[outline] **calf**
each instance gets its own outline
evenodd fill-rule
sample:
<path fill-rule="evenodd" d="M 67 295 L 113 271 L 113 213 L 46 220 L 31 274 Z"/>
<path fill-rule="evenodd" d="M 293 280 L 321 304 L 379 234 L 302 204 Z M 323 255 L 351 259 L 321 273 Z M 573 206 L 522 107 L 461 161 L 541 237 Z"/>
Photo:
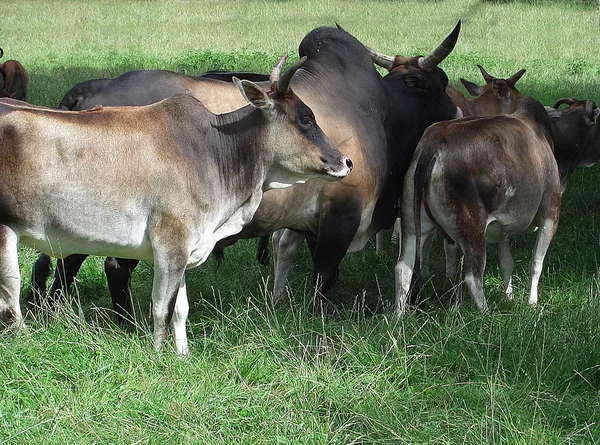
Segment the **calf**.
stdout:
<path fill-rule="evenodd" d="M 26 100 L 27 94 L 28 76 L 24 68 L 21 63 L 15 60 L 9 60 L 3 63 L 0 63 L 0 74 L 1 78 L 0 91 L 0 97 L 8 97 L 20 100 Z M 0 59 L 3 55 L 3 51 L 0 47 Z"/>
<path fill-rule="evenodd" d="M 575 167 L 592 165 L 600 159 L 600 111 L 589 101 L 585 108 L 575 106 L 563 111 L 554 110 L 549 116 L 540 104 L 527 96 L 518 101 L 518 110 L 513 115 L 462 119 L 433 125 L 425 133 L 418 146 L 406 176 L 402 205 L 402 242 L 400 258 L 396 267 L 396 311 L 399 316 L 404 313 L 414 268 L 416 278 L 413 292 L 419 289 L 420 255 L 424 241 L 437 229 L 449 240 L 458 243 L 465 256 L 465 281 L 477 307 L 481 310 L 488 309 L 483 290 L 483 276 L 486 256 L 485 241 L 499 243 L 500 266 L 503 274 L 506 296 L 513 298 L 511 277 L 513 265 L 508 242 L 509 237 L 527 231 L 538 229 L 530 267 L 531 277 L 530 304 L 537 304 L 538 283 L 545 254 L 557 227 L 561 197 L 568 176 Z"/>
<path fill-rule="evenodd" d="M 250 105 L 230 113 L 215 116 L 191 95 L 181 95 L 144 107 L 102 108 L 81 112 L 69 112 L 30 106 L 14 100 L 0 101 L 0 289 L 0 320 L 20 323 L 22 316 L 19 303 L 20 279 L 17 248 L 19 242 L 52 255 L 61 257 L 79 253 L 149 260 L 155 263 L 152 295 L 155 345 L 159 347 L 166 337 L 168 324 L 172 322 L 177 353 L 185 354 L 188 350 L 185 327 L 188 311 L 184 271 L 205 262 L 217 241 L 238 232 L 252 217 L 261 201 L 264 189 L 288 187 L 311 178 L 337 180 L 349 174 L 353 163 L 341 154 L 317 125 L 312 111 L 288 89 L 291 78 L 302 60 L 279 78 L 278 70 L 273 72 L 272 91 L 269 95 L 251 81 L 235 81 Z"/>

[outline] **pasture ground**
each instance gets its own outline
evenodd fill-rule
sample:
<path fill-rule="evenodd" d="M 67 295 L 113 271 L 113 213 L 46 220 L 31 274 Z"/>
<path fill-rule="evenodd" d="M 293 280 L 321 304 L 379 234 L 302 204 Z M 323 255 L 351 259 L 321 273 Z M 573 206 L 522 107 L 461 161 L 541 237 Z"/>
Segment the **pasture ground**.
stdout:
<path fill-rule="evenodd" d="M 539 307 L 527 306 L 528 266 L 534 235 L 520 236 L 512 244 L 515 261 L 515 302 L 504 301 L 496 253 L 490 247 L 485 285 L 491 314 L 477 314 L 464 287 L 444 280 L 441 242 L 432 253 L 433 276 L 424 307 L 399 320 L 392 319 L 393 273 L 398 247 L 388 242 L 384 253 L 376 255 L 373 244 L 343 260 L 337 295 L 343 313 L 339 321 L 316 318 L 309 313 L 311 267 L 307 249 L 301 251 L 291 271 L 289 296 L 274 308 L 270 303 L 271 269 L 254 261 L 255 241 L 241 242 L 227 251 L 224 263 L 219 266 L 212 260 L 187 274 L 191 310 L 188 330 L 192 355 L 182 360 L 168 347 L 156 354 L 151 347 L 151 323 L 148 310 L 153 265 L 144 263 L 134 272 L 135 329 L 123 330 L 114 326 L 101 258 L 87 259 L 69 303 L 61 306 L 50 320 L 29 315 L 27 332 L 0 332 L 0 444 L 68 444 L 75 443 L 148 444 L 171 443 L 242 444 L 600 444 L 600 275 L 597 255 L 600 249 L 599 167 L 575 172 L 565 192 L 559 230 L 550 248 L 541 282 Z M 600 100 L 600 15 L 597 1 L 560 0 L 316 1 L 138 1 L 6 0 L 2 3 L 0 43 L 7 59 L 19 59 L 30 73 L 30 102 L 55 107 L 69 87 L 90 78 L 111 77 L 133 69 L 169 69 L 195 75 L 209 69 L 267 71 L 282 53 L 296 54 L 299 41 L 313 27 L 338 23 L 366 44 L 389 54 L 427 54 L 462 18 L 463 28 L 456 50 L 442 65 L 454 85 L 460 77 L 480 83 L 479 62 L 494 76 L 506 78 L 523 67 L 528 70 L 517 86 L 547 105 L 564 96 Z M 36 253 L 23 247 L 20 251 L 24 293 Z"/>

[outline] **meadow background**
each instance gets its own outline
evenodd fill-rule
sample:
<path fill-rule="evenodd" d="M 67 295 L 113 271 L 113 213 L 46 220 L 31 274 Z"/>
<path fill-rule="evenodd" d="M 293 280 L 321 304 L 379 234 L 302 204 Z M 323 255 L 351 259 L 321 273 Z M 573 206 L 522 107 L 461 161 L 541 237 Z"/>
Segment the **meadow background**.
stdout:
<path fill-rule="evenodd" d="M 515 263 L 515 301 L 505 302 L 496 252 L 490 247 L 485 283 L 490 314 L 478 314 L 462 284 L 445 281 L 440 243 L 432 253 L 433 278 L 426 288 L 428 297 L 423 307 L 396 321 L 391 315 L 397 247 L 387 240 L 385 251 L 377 255 L 373 244 L 343 260 L 337 298 L 343 313 L 338 321 L 314 317 L 308 310 L 311 294 L 311 265 L 306 248 L 301 251 L 291 271 L 289 297 L 275 307 L 270 304 L 271 268 L 256 264 L 254 240 L 241 242 L 226 252 L 226 259 L 219 267 L 213 259 L 188 273 L 190 358 L 180 359 L 169 346 L 158 353 L 152 350 L 149 310 L 152 264 L 141 264 L 133 276 L 136 329 L 121 329 L 114 324 L 101 259 L 88 259 L 69 300 L 49 319 L 29 314 L 27 333 L 0 332 L 0 444 L 170 444 L 189 443 L 230 444 L 600 444 L 600 220 L 599 167 L 575 172 L 564 195 L 560 227 L 546 258 L 538 308 L 527 305 L 529 259 L 535 235 L 523 235 L 512 242 Z M 449 33 L 459 18 L 464 22 L 458 44 L 442 66 L 455 86 L 460 77 L 482 84 L 477 62 L 497 77 L 508 77 L 523 67 L 528 70 L 517 87 L 549 106 L 562 96 L 600 101 L 600 14 L 597 0 L 507 0 L 351 1 L 333 0 L 131 1 L 3 0 L 0 10 L 0 44 L 7 59 L 20 59 L 30 75 L 29 102 L 54 107 L 74 84 L 91 78 L 112 77 L 133 69 L 166 69 L 197 75 L 209 69 L 268 71 L 282 53 L 296 55 L 299 42 L 313 27 L 338 23 L 364 43 L 388 54 L 427 54 Z M 24 293 L 28 290 L 31 266 L 38 253 L 24 248 L 20 250 Z"/>

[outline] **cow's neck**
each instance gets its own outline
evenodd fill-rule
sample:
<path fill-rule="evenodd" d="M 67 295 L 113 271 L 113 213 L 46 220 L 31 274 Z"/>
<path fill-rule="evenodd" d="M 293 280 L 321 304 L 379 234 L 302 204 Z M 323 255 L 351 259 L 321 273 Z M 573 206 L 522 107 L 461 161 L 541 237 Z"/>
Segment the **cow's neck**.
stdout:
<path fill-rule="evenodd" d="M 266 168 L 270 158 L 267 153 L 265 141 L 269 126 L 262 112 L 251 106 L 247 106 L 234 112 L 216 115 L 211 126 L 214 132 L 213 137 L 217 140 L 214 146 L 213 157 L 216 161 L 221 179 L 232 193 L 239 193 L 245 190 L 249 191 L 261 186 L 264 179 Z"/>

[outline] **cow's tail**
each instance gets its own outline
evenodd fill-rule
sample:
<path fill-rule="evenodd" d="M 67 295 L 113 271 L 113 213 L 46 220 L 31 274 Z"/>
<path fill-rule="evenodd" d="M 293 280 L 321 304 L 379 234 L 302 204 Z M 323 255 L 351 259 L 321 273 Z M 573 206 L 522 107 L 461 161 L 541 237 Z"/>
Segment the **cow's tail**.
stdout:
<path fill-rule="evenodd" d="M 421 211 L 423 204 L 428 205 L 424 201 L 427 188 L 431 175 L 432 170 L 436 162 L 436 158 L 433 152 L 423 151 L 420 156 L 415 171 L 413 180 L 414 188 L 413 210 L 415 230 L 415 259 L 411 300 L 411 304 L 417 303 L 417 297 L 422 285 L 421 268 L 421 215 Z"/>

